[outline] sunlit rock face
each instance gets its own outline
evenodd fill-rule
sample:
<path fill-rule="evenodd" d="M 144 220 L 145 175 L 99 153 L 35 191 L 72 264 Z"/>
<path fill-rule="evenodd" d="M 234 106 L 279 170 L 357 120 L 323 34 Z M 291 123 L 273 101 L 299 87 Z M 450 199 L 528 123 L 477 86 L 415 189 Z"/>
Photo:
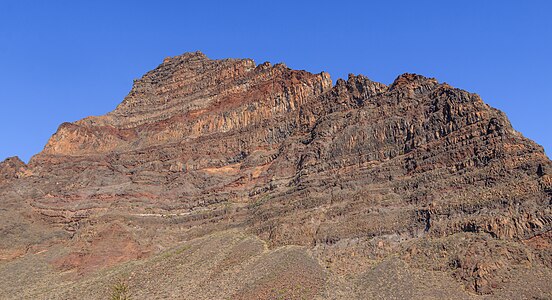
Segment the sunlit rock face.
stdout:
<path fill-rule="evenodd" d="M 484 103 L 479 96 L 419 75 L 402 74 L 389 86 L 352 74 L 333 85 L 329 75 L 289 69 L 284 64 L 256 63 L 249 59 L 211 60 L 199 51 L 165 59 L 163 63 L 137 80 L 119 107 L 105 115 L 62 124 L 43 149 L 26 165 L 15 157 L 0 163 L 0 255 L 6 270 L 34 270 L 25 260 L 37 260 L 49 267 L 46 278 L 60 284 L 54 289 L 35 287 L 35 294 L 55 298 L 67 292 L 63 274 L 70 272 L 79 280 L 92 280 L 99 270 L 111 270 L 130 260 L 154 265 L 168 250 L 188 242 L 207 252 L 210 242 L 234 247 L 239 239 L 248 238 L 251 255 L 242 257 L 240 251 L 225 253 L 239 276 L 251 279 L 252 288 L 207 268 L 193 276 L 219 274 L 220 278 L 203 284 L 206 295 L 227 281 L 236 285 L 227 298 L 339 298 L 438 297 L 443 288 L 454 299 L 485 293 L 494 297 L 552 297 L 550 285 L 539 279 L 552 274 L 552 164 L 541 147 L 514 130 L 504 114 Z M 266 262 L 265 279 L 254 281 L 249 270 L 254 259 Z M 8 294 L 29 291 L 22 277 L 19 289 L 1 281 L 0 288 Z M 160 285 L 144 285 L 131 281 L 137 295 L 146 295 Z M 304 288 L 293 287 L 293 280 L 281 281 L 282 274 L 291 274 L 304 284 Z M 90 286 L 71 290 L 79 297 L 90 297 Z M 376 282 L 387 277 L 396 279 L 402 289 Z M 187 263 L 200 262 L 209 258 L 191 255 Z M 307 270 L 305 274 L 288 271 L 285 266 Z M 434 285 L 428 285 L 424 278 L 432 278 Z M 379 280 L 373 271 L 383 272 Z M 138 264 L 134 272 L 143 272 Z M 406 269 L 404 277 L 396 275 Z"/>

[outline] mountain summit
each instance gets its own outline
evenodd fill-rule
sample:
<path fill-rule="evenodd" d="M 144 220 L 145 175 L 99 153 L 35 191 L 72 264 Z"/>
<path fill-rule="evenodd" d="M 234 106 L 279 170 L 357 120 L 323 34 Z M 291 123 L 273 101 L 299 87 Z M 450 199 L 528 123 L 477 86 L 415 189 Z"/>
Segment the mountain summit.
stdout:
<path fill-rule="evenodd" d="M 135 81 L 130 92 L 115 110 L 105 115 L 61 124 L 42 151 L 25 164 L 15 157 L 0 163 L 0 290 L 7 299 L 100 299 L 127 292 L 133 299 L 422 299 L 552 298 L 552 164 L 541 147 L 514 130 L 504 114 L 484 103 L 479 96 L 416 74 L 402 74 L 389 86 L 356 74 L 337 81 L 334 87 L 328 73 L 313 74 L 288 68 L 284 64 L 256 63 L 250 59 L 211 60 L 199 51 L 165 59 L 162 64 Z"/>

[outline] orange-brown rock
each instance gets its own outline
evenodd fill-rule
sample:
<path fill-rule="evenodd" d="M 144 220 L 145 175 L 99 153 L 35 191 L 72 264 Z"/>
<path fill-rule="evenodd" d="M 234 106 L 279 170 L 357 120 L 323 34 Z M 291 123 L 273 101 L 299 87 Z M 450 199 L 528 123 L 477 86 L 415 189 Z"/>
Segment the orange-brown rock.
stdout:
<path fill-rule="evenodd" d="M 56 298 L 65 293 L 66 272 L 75 272 L 79 287 L 69 293 L 84 298 L 91 291 L 106 294 L 105 288 L 89 286 L 89 282 L 103 282 L 99 274 L 140 274 L 126 279 L 137 296 L 154 299 L 159 295 L 189 298 L 328 298 L 471 298 L 478 294 L 501 298 L 552 297 L 552 287 L 540 278 L 552 274 L 550 233 L 552 229 L 552 164 L 541 147 L 514 130 L 504 114 L 484 103 L 479 96 L 416 74 L 402 74 L 389 87 L 360 75 L 338 80 L 334 87 L 328 74 L 292 70 L 281 64 L 256 64 L 250 59 L 211 60 L 199 52 L 166 58 L 160 66 L 136 80 L 130 93 L 112 113 L 61 125 L 42 151 L 26 165 L 14 158 L 0 164 L 0 212 L 3 224 L 0 245 L 4 260 L 0 274 L 13 270 L 34 270 L 26 262 L 40 260 L 58 285 L 52 289 L 35 288 L 25 295 Z M 211 276 L 212 281 L 196 283 L 200 288 L 183 292 L 185 283 L 170 285 L 175 291 L 157 291 L 164 283 L 150 284 L 151 272 L 176 274 L 179 266 L 201 265 L 191 281 Z M 184 245 L 212 254 L 178 252 L 179 260 L 173 261 L 174 248 Z M 225 243 L 231 248 L 244 237 L 248 241 L 239 252 L 225 252 Z M 7 295 L 21 290 L 0 285 Z M 233 285 L 225 296 L 220 293 L 220 286 Z M 30 289 L 21 278 L 22 291 Z"/>
<path fill-rule="evenodd" d="M 24 175 L 27 170 L 26 164 L 17 157 L 10 157 L 0 163 L 0 179 L 5 180 L 17 178 Z"/>

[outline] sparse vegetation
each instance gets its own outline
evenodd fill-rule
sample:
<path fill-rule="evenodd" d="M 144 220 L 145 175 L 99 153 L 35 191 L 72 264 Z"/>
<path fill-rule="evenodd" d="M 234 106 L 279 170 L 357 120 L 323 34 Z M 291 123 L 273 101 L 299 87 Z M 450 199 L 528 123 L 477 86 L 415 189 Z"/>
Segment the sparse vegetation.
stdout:
<path fill-rule="evenodd" d="M 112 291 L 111 295 L 110 300 L 129 300 L 131 299 L 128 285 L 125 281 L 121 280 L 120 280 L 112 287 Z"/>

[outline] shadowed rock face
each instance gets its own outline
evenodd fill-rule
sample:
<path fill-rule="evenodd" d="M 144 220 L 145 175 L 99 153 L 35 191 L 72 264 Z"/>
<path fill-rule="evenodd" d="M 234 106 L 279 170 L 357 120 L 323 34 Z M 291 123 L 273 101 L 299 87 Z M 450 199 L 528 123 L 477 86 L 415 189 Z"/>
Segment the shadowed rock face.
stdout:
<path fill-rule="evenodd" d="M 503 113 L 488 106 L 476 95 L 416 74 L 402 74 L 389 86 L 372 81 L 361 75 L 338 80 L 334 87 L 328 73 L 313 74 L 267 63 L 257 65 L 250 59 L 211 60 L 199 52 L 165 59 L 159 67 L 135 81 L 131 92 L 112 113 L 61 125 L 42 151 L 31 159 L 28 166 L 13 157 L 0 164 L 0 214 L 3 234 L 0 238 L 0 273 L 16 269 L 33 270 L 24 262 L 38 260 L 50 268 L 44 272 L 62 287 L 68 272 L 81 283 L 96 279 L 98 270 L 116 270 L 124 261 L 162 259 L 165 252 L 182 243 L 206 243 L 211 239 L 223 248 L 219 234 L 238 231 L 249 239 L 261 238 L 271 250 L 253 250 L 251 262 L 237 254 L 227 255 L 240 278 L 263 275 L 254 287 L 235 286 L 228 297 L 249 299 L 277 297 L 302 298 L 429 297 L 469 298 L 476 294 L 494 297 L 552 297 L 552 287 L 537 278 L 552 273 L 552 194 L 551 163 L 541 147 L 515 131 Z M 310 270 L 299 277 L 303 287 L 293 286 L 294 280 L 281 280 L 282 274 L 297 274 L 285 265 Z M 130 281 L 136 295 L 156 295 L 154 286 Z M 27 295 L 56 295 L 51 289 L 40 290 L 40 285 Z M 268 261 L 262 272 L 250 270 L 255 261 Z M 218 288 L 214 284 L 202 283 L 207 296 Z M 387 278 L 398 278 L 397 284 L 380 283 Z M 192 262 L 201 263 L 208 258 L 203 255 Z M 83 283 L 83 295 L 89 295 L 89 287 Z M 132 272 L 145 272 L 138 264 Z M 172 264 L 157 271 L 163 274 Z"/>

